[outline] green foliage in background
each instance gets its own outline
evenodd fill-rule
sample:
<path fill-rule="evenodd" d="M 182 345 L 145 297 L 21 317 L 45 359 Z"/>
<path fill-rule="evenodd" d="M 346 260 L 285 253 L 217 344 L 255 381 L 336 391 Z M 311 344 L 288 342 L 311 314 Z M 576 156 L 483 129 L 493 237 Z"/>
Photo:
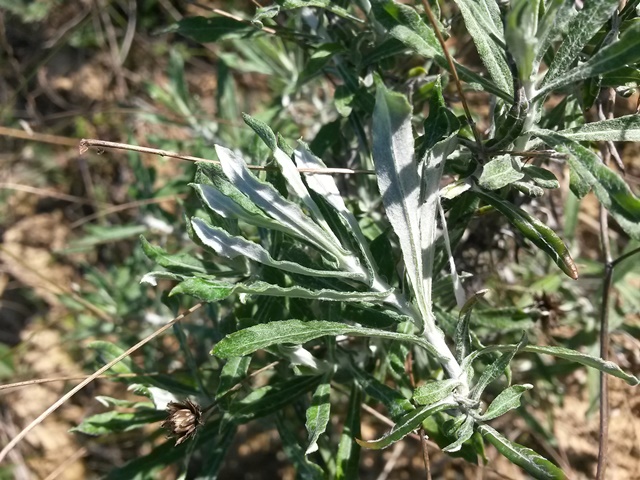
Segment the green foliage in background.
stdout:
<path fill-rule="evenodd" d="M 286 0 L 261 8 L 245 22 L 221 16 L 185 18 L 167 30 L 215 48 L 218 58 L 218 122 L 202 120 L 185 85 L 180 54 L 171 56 L 172 81 L 169 90 L 150 85 L 154 99 L 185 117 L 198 138 L 214 146 L 219 165 L 199 163 L 191 184 L 194 195 L 185 202 L 185 229 L 192 242 L 149 242 L 142 238 L 142 250 L 157 266 L 142 277 L 144 284 L 172 286 L 159 309 L 176 311 L 187 295 L 208 303 L 207 319 L 174 327 L 185 369 L 180 374 L 136 377 L 131 388 L 154 401 L 123 404 L 112 398 L 103 401 L 120 409 L 86 419 L 76 430 L 94 435 L 131 430 L 155 422 L 167 402 L 189 397 L 201 406 L 203 422 L 194 438 L 174 447 L 173 439 L 111 473 L 111 478 L 153 478 L 159 469 L 175 463 L 193 478 L 215 478 L 240 424 L 261 419 L 277 429 L 285 452 L 300 478 L 357 478 L 361 448 L 383 449 L 420 428 L 449 454 L 476 463 L 485 459 L 485 441 L 536 479 L 565 478 L 561 468 L 492 427 L 490 421 L 517 408 L 534 425 L 526 404 L 536 405 L 536 389 L 559 390 L 558 375 L 586 365 L 637 385 L 639 379 L 583 350 L 595 343 L 596 324 L 573 281 L 586 272 L 569 245 L 579 200 L 592 191 L 629 240 L 617 254 L 634 250 L 640 240 L 640 201 L 616 170 L 600 161 L 596 142 L 640 141 L 640 114 L 594 121 L 586 114 L 601 88 L 614 87 L 622 93 L 638 85 L 640 56 L 640 26 L 636 0 L 617 13 L 618 1 L 590 1 L 579 11 L 571 0 L 512 1 L 509 7 L 491 0 L 459 0 L 455 3 L 487 74 L 459 63 L 455 65 L 467 93 L 483 92 L 482 101 L 490 105 L 489 127 L 478 143 L 460 106 L 445 55 L 418 1 L 413 5 L 386 0 L 347 2 Z M 522 291 L 515 300 L 505 289 L 486 300 L 454 261 L 464 254 L 464 232 L 491 219 L 504 219 L 527 249 L 526 267 L 514 266 L 523 285 L 563 296 L 571 322 L 584 322 L 581 332 L 562 346 L 544 346 L 537 323 L 547 312 Z M 559 160 L 569 168 L 572 199 L 567 201 L 564 232 L 549 227 L 534 205 L 560 186 L 552 165 Z M 260 75 L 265 81 L 264 109 L 240 117 L 250 107 L 237 97 L 234 73 Z M 382 407 L 395 425 L 377 440 L 361 438 L 362 403 Z M 620 264 L 614 282 L 626 298 L 621 309 L 638 310 L 639 296 L 623 284 L 632 273 L 629 260 Z M 252 389 L 250 372 L 277 361 L 259 388 Z M 437 9 L 442 35 L 452 35 L 452 12 Z M 374 174 L 335 175 L 319 172 L 327 168 L 373 169 Z M 94 344 L 104 362 L 122 350 L 111 343 Z M 525 355 L 538 367 L 523 373 L 517 359 Z M 620 310 L 612 328 L 630 331 Z M 146 369 L 122 362 L 120 371 L 144 373 Z M 145 367 L 155 371 L 153 354 L 147 354 Z M 142 233 L 136 229 L 120 231 L 123 236 Z M 246 128 L 229 125 L 243 117 Z M 586 273 L 602 275 L 601 265 Z M 180 237 L 177 225 L 168 237 Z M 249 166 L 268 167 L 254 173 Z"/>

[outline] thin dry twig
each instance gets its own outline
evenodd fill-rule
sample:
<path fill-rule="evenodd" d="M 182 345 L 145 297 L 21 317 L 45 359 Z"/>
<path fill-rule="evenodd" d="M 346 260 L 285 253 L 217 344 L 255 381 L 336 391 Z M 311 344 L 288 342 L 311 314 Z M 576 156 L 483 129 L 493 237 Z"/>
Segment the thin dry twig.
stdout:
<path fill-rule="evenodd" d="M 219 161 L 186 155 L 175 152 L 153 148 L 122 143 L 105 141 L 96 139 L 82 139 L 79 144 L 79 151 L 81 155 L 87 152 L 89 148 L 94 147 L 99 149 L 106 148 L 120 149 L 125 150 L 158 155 L 164 157 L 173 158 L 193 162 L 202 162 L 220 165 Z M 375 174 L 374 170 L 337 168 L 315 169 L 313 168 L 298 168 L 298 172 L 313 174 Z M 251 165 L 246 165 L 250 170 L 269 171 L 277 170 L 276 167 L 270 167 Z"/>
<path fill-rule="evenodd" d="M 11 450 L 47 417 L 87 385 L 125 358 L 170 328 L 175 324 L 202 307 L 204 303 L 198 303 L 173 319 L 111 361 L 99 369 L 59 399 L 34 420 L 6 445 L 0 452 L 0 464 Z"/>
<path fill-rule="evenodd" d="M 421 0 L 434 32 L 441 46 L 449 66 L 450 73 L 453 77 L 457 89 L 465 112 L 466 117 L 474 136 L 479 152 L 483 152 L 483 145 L 480 136 L 473 119 L 465 96 L 462 87 L 453 59 L 446 46 L 445 41 L 438 27 L 436 19 L 427 0 Z"/>
<path fill-rule="evenodd" d="M 30 133 L 23 130 L 0 126 L 0 136 L 5 136 L 9 137 L 35 141 L 39 142 L 71 147 L 76 147 L 79 142 L 75 139 L 55 135 L 38 133 Z"/>

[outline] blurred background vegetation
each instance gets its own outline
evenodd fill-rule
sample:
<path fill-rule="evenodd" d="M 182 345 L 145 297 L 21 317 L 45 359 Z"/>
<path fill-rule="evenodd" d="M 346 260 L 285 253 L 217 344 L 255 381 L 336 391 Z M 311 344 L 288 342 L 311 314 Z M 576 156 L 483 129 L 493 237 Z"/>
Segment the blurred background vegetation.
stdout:
<path fill-rule="evenodd" d="M 354 127 L 339 120 L 349 102 L 334 100 L 334 85 L 324 76 L 307 83 L 299 80 L 310 72 L 303 50 L 276 37 L 229 38 L 217 43 L 201 43 L 172 32 L 170 27 L 185 17 L 225 12 L 252 19 L 257 3 L 248 1 L 122 0 L 0 0 L 0 383 L 44 379 L 53 381 L 0 391 L 0 441 L 2 445 L 87 373 L 105 363 L 105 350 L 87 348 L 90 342 L 103 339 L 127 348 L 191 304 L 185 298 L 169 307 L 155 288 L 141 285 L 138 280 L 154 266 L 139 249 L 139 234 L 173 252 L 196 248 L 186 237 L 183 213 L 194 201 L 188 185 L 195 170 L 189 162 L 116 150 L 78 154 L 79 139 L 92 138 L 149 146 L 211 159 L 213 142 L 252 149 L 256 138 L 241 122 L 241 111 L 256 115 L 288 139 L 305 138 L 330 166 L 353 166 L 353 159 L 330 156 L 341 129 Z M 558 273 L 524 252 L 509 226 L 497 220 L 474 221 L 463 240 L 460 267 L 475 274 L 474 286 L 492 288 L 488 306 L 512 306 L 512 310 L 479 315 L 475 330 L 486 337 L 527 329 L 547 344 L 592 345 L 591 354 L 597 354 L 597 315 L 602 277 L 596 202 L 590 195 L 580 205 L 568 192 L 568 175 L 563 187 L 535 206 L 569 242 L 581 268 L 582 279 L 570 284 Z M 0 467 L 0 478 L 93 478 L 146 453 L 163 439 L 164 432 L 152 428 L 96 438 L 67 431 L 87 416 L 106 410 L 94 397 L 136 398 L 123 383 L 100 380 L 91 385 L 43 424 L 10 457 L 13 467 Z M 592 415 L 597 391 L 597 374 L 531 363 L 530 374 L 536 385 L 535 397 L 501 428 L 516 437 L 527 431 L 528 442 L 560 465 L 585 463 L 588 472 L 597 456 L 597 418 Z M 213 369 L 216 359 L 205 360 L 215 339 L 207 336 L 207 319 L 217 316 L 214 306 L 185 322 L 185 337 L 166 336 L 137 352 L 133 359 L 139 370 L 168 384 L 190 374 L 183 343 Z M 637 261 L 628 261 L 615 271 L 612 318 L 614 361 L 635 374 L 640 370 L 640 274 Z M 219 478 L 294 478 L 274 430 L 253 424 L 242 429 Z M 612 478 L 632 478 L 640 469 L 638 455 L 631 454 L 640 442 L 640 404 L 632 399 L 623 383 L 612 379 Z M 407 440 L 389 478 L 408 478 L 423 469 L 418 442 Z M 476 475 L 476 469 L 449 457 L 435 456 L 433 469 L 445 478 Z M 362 478 L 377 478 L 395 451 L 363 453 Z M 623 152 L 628 181 L 635 189 L 640 181 L 640 146 L 626 143 Z M 498 460 L 484 478 L 522 478 L 515 468 Z M 470 38 L 452 46 L 457 57 L 478 64 Z M 488 113 L 485 97 L 477 93 L 470 98 L 481 122 Z M 619 253 L 637 247 L 614 230 L 614 250 Z M 385 430 L 371 418 L 362 425 L 368 439 Z M 621 114 L 634 111 L 636 96 L 618 103 Z M 175 478 L 174 470 L 168 467 L 161 478 Z M 528 313 L 514 325 L 514 311 Z M 459 18 L 452 28 L 464 29 Z"/>

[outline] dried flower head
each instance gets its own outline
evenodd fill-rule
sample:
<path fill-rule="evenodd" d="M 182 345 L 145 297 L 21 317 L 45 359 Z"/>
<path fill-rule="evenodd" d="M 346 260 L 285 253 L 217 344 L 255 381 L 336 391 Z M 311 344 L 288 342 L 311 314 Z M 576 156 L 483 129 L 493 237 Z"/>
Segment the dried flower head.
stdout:
<path fill-rule="evenodd" d="M 179 445 L 188 439 L 194 436 L 197 430 L 202 424 L 202 411 L 200 406 L 188 399 L 183 402 L 169 402 L 166 409 L 169 414 L 166 420 L 160 426 L 169 430 L 169 436 L 177 437 L 176 445 Z"/>

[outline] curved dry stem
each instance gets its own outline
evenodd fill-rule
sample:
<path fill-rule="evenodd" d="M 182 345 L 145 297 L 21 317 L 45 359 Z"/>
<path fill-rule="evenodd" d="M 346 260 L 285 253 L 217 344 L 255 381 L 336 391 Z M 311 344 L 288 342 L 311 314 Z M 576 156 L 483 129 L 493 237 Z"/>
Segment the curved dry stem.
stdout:
<path fill-rule="evenodd" d="M 6 445 L 0 452 L 0 463 L 4 460 L 9 452 L 37 426 L 52 413 L 83 388 L 122 360 L 165 331 L 172 327 L 172 326 L 203 306 L 203 303 L 198 303 L 173 319 L 169 322 L 130 348 L 122 354 L 102 367 L 59 399 L 34 420 Z"/>

